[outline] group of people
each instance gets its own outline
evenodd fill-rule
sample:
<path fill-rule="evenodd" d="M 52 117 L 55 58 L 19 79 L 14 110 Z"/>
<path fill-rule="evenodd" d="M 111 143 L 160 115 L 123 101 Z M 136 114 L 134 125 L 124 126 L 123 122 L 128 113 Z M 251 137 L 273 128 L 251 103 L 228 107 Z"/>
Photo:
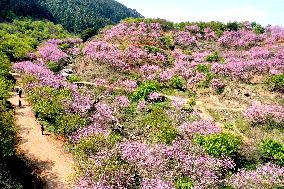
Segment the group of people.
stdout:
<path fill-rule="evenodd" d="M 17 87 L 16 90 L 16 92 L 19 97 L 18 105 L 21 109 L 22 105 L 21 98 L 22 98 L 23 90 L 21 87 Z M 45 126 L 41 125 L 41 132 L 43 136 L 44 134 L 44 127 Z"/>

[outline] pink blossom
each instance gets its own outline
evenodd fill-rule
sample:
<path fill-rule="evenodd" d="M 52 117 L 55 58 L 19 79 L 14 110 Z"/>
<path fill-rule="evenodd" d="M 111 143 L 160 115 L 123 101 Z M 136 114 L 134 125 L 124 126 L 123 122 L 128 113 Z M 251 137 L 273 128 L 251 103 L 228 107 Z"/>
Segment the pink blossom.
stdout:
<path fill-rule="evenodd" d="M 195 121 L 191 123 L 187 123 L 187 122 L 182 124 L 179 128 L 180 132 L 185 134 L 187 135 L 198 134 L 207 135 L 216 133 L 220 133 L 221 132 L 221 128 L 217 126 L 211 121 L 206 120 L 202 120 L 200 121 Z"/>
<path fill-rule="evenodd" d="M 276 122 L 276 123 L 280 123 L 284 121 L 284 107 L 279 105 L 265 105 L 254 103 L 244 112 L 245 117 L 253 122 L 258 123 L 265 123 L 265 122 L 270 120 Z"/>

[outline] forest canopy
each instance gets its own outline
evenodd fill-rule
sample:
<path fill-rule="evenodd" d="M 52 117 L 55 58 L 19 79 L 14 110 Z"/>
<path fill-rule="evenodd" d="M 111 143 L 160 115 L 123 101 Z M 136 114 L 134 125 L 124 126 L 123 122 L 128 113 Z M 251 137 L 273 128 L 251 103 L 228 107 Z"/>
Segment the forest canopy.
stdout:
<path fill-rule="evenodd" d="M 122 19 L 129 17 L 144 17 L 136 11 L 129 8 L 113 0 L 24 0 L 26 1 L 18 0 L 0 0 L 0 5 L 1 9 L 0 20 L 14 17 L 15 13 L 20 16 L 30 16 L 35 18 L 46 19 L 62 25 L 71 32 L 79 33 L 87 29 L 91 29 L 95 31 L 107 25 L 118 23 Z"/>

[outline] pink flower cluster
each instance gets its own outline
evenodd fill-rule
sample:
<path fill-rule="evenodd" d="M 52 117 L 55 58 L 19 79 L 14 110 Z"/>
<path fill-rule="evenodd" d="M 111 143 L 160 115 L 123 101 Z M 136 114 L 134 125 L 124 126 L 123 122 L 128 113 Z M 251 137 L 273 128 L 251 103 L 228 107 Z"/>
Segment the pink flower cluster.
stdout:
<path fill-rule="evenodd" d="M 37 77 L 40 85 L 45 86 L 49 86 L 58 89 L 62 87 L 67 87 L 68 84 L 67 83 L 62 77 L 56 75 L 46 67 L 41 65 L 35 64 L 33 62 L 27 61 L 23 61 L 25 62 L 18 62 L 13 65 L 13 69 L 14 71 L 23 73 L 27 74 L 31 74 Z"/>
<path fill-rule="evenodd" d="M 153 92 L 149 94 L 148 97 L 149 100 L 154 101 L 158 100 L 163 96 L 161 94 L 156 92 Z"/>
<path fill-rule="evenodd" d="M 264 40 L 264 37 L 256 34 L 254 31 L 250 30 L 239 30 L 237 31 L 225 31 L 223 35 L 220 37 L 218 41 L 219 41 L 220 45 L 227 47 L 240 47 L 244 48 L 246 47 L 250 47 Z"/>
<path fill-rule="evenodd" d="M 173 189 L 175 188 L 171 182 L 167 182 L 163 180 L 159 179 L 143 179 L 142 182 L 142 189 Z"/>
<path fill-rule="evenodd" d="M 82 138 L 86 138 L 90 136 L 97 135 L 102 135 L 107 138 L 109 134 L 109 132 L 106 128 L 106 127 L 98 123 L 94 123 L 86 127 L 82 128 L 79 128 L 75 133 L 74 132 L 70 138 L 70 141 L 74 143 L 80 141 Z"/>
<path fill-rule="evenodd" d="M 177 109 L 181 109 L 186 105 L 187 101 L 188 100 L 180 97 L 173 97 L 171 100 L 171 102 L 172 106 L 176 108 Z"/>
<path fill-rule="evenodd" d="M 124 40 L 129 40 L 129 43 L 136 45 L 148 43 L 152 43 L 157 44 L 159 43 L 159 36 L 160 38 L 163 32 L 161 25 L 158 23 L 146 23 L 142 22 L 138 23 L 128 23 L 124 22 L 126 23 L 121 23 L 115 26 L 110 29 L 106 30 L 103 32 L 105 40 L 110 41 L 119 40 L 117 41 Z"/>
<path fill-rule="evenodd" d="M 96 110 L 95 113 L 92 118 L 93 120 L 93 121 L 97 122 L 98 121 L 102 123 L 106 123 L 110 122 L 114 120 L 114 112 L 113 107 L 106 103 L 100 102 L 96 104 L 95 107 Z"/>
<path fill-rule="evenodd" d="M 186 32 L 181 32 L 177 33 L 175 37 L 175 41 L 177 45 L 180 45 L 185 47 L 194 46 L 196 45 L 197 41 L 196 37 L 191 35 L 190 33 Z"/>
<path fill-rule="evenodd" d="M 219 133 L 221 132 L 221 128 L 216 125 L 216 124 L 211 121 L 206 120 L 202 120 L 200 121 L 195 121 L 191 123 L 187 123 L 187 122 L 182 124 L 179 128 L 180 132 L 190 136 L 194 134 L 211 135 L 209 134 Z"/>
<path fill-rule="evenodd" d="M 45 61 L 51 61 L 57 63 L 62 60 L 67 60 L 65 59 L 69 56 L 59 48 L 57 44 L 46 42 L 48 43 L 44 43 L 43 46 L 39 47 L 38 50 L 38 51 L 40 55 L 43 59 Z"/>
<path fill-rule="evenodd" d="M 113 104 L 114 107 L 121 108 L 125 108 L 129 107 L 131 103 L 129 99 L 127 98 L 129 97 L 123 96 L 119 96 L 115 97 Z"/>
<path fill-rule="evenodd" d="M 134 142 L 129 141 L 121 144 L 119 148 L 124 159 L 138 167 L 139 172 L 144 178 L 142 182 L 142 187 L 148 188 L 151 187 L 166 187 L 173 188 L 173 176 L 183 174 L 193 179 L 194 188 L 206 188 L 210 186 L 217 186 L 220 181 L 221 183 L 220 176 L 223 170 L 229 169 L 235 167 L 232 161 L 228 159 L 221 160 L 221 159 L 211 157 L 195 147 L 188 141 L 177 141 L 172 144 L 172 146 L 156 145 L 153 146 L 147 145 L 141 142 L 133 141 Z M 171 168 L 167 166 L 169 161 L 172 161 Z M 149 178 L 155 178 L 153 179 L 147 179 Z"/>
<path fill-rule="evenodd" d="M 282 123 L 284 120 L 284 107 L 279 105 L 266 105 L 255 103 L 253 103 L 249 108 L 245 110 L 244 115 L 246 118 L 255 123 L 264 123 L 268 121 L 272 121 L 278 123 Z"/>
<path fill-rule="evenodd" d="M 227 181 L 230 185 L 237 189 L 250 188 L 276 188 L 284 185 L 284 177 L 283 179 L 284 172 L 284 168 L 270 163 L 267 163 L 267 164 L 259 166 L 256 170 L 249 171 L 245 170 L 241 170 L 241 171 L 237 173 L 232 175 Z"/>
<path fill-rule="evenodd" d="M 212 79 L 210 83 L 211 88 L 217 90 L 222 89 L 226 86 L 225 85 L 220 79 Z"/>
<path fill-rule="evenodd" d="M 89 95 L 84 95 L 78 92 L 77 87 L 77 86 L 72 85 L 67 82 L 66 79 L 60 76 L 56 75 L 46 67 L 43 65 L 36 64 L 28 61 L 24 62 L 19 62 L 14 64 L 13 69 L 18 72 L 21 72 L 26 74 L 30 74 L 37 77 L 37 82 L 32 84 L 28 86 L 32 87 L 43 86 L 48 86 L 57 89 L 65 88 L 70 90 L 72 92 L 71 95 L 71 99 L 66 99 L 64 103 L 65 111 L 69 113 L 78 113 L 82 114 L 86 113 L 89 109 L 91 109 L 93 102 L 92 97 Z"/>

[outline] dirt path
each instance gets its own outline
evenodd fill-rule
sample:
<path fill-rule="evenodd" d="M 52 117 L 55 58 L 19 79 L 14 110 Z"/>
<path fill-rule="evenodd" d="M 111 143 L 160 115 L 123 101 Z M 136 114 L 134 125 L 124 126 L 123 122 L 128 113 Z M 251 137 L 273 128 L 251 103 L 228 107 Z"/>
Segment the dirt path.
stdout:
<path fill-rule="evenodd" d="M 20 142 L 17 149 L 18 153 L 24 154 L 27 158 L 36 162 L 40 172 L 40 176 L 46 181 L 46 188 L 70 189 L 73 188 L 71 180 L 72 174 L 74 173 L 73 166 L 73 160 L 71 155 L 67 153 L 64 149 L 64 142 L 55 139 L 51 136 L 47 135 L 41 135 L 41 131 L 40 126 L 35 117 L 31 107 L 26 100 L 22 97 L 22 108 L 18 108 L 18 102 L 19 98 L 15 95 L 8 100 L 16 107 L 15 113 L 16 123 L 19 129 L 18 135 Z"/>

